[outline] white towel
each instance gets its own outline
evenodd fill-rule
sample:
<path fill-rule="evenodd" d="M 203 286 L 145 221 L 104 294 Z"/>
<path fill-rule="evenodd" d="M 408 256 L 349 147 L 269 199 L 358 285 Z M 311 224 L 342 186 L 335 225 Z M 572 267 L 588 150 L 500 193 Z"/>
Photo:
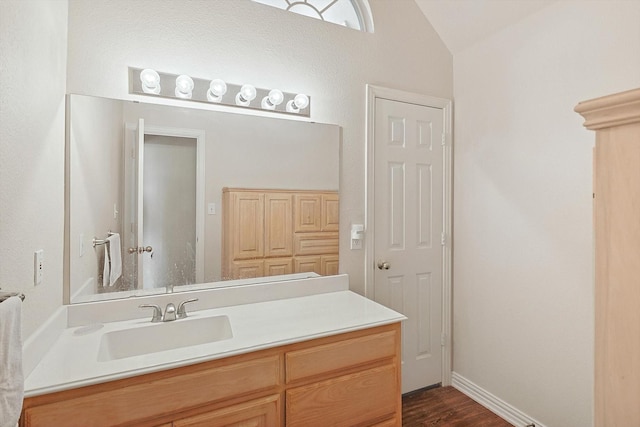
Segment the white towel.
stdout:
<path fill-rule="evenodd" d="M 121 249 L 120 236 L 117 232 L 107 238 L 109 248 L 110 258 L 110 266 L 109 285 L 113 286 L 122 274 L 122 262 Z"/>
<path fill-rule="evenodd" d="M 19 297 L 11 297 L 0 303 L 0 427 L 13 427 L 17 424 L 22 408 L 24 393 L 24 383 L 22 363 L 21 311 L 22 302 Z"/>
<path fill-rule="evenodd" d="M 108 246 L 106 243 L 104 246 L 104 262 L 103 269 L 102 282 L 102 286 L 105 287 L 109 286 L 110 278 L 110 260 L 109 255 Z"/>

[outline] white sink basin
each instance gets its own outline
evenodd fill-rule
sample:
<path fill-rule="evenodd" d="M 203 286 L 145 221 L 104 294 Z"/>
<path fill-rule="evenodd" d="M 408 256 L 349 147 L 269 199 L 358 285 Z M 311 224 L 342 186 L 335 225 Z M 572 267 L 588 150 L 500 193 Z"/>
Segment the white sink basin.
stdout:
<path fill-rule="evenodd" d="M 102 362 L 164 351 L 215 342 L 232 338 L 233 334 L 228 316 L 213 316 L 207 317 L 181 319 L 169 322 L 149 323 L 148 325 L 109 332 L 102 336 L 98 353 L 98 361 Z"/>

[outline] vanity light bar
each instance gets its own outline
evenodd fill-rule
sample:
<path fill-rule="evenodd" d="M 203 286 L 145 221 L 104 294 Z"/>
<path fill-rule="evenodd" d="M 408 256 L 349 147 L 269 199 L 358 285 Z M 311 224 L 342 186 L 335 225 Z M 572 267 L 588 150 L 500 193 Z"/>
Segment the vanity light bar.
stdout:
<path fill-rule="evenodd" d="M 129 92 L 133 94 L 199 102 L 210 104 L 214 103 L 227 106 L 274 112 L 305 117 L 310 117 L 310 98 L 305 94 L 283 92 L 278 89 L 261 89 L 249 84 L 240 85 L 228 83 L 220 79 L 205 79 L 192 77 L 184 74 L 180 75 L 161 72 L 151 69 L 144 69 L 129 67 Z"/>

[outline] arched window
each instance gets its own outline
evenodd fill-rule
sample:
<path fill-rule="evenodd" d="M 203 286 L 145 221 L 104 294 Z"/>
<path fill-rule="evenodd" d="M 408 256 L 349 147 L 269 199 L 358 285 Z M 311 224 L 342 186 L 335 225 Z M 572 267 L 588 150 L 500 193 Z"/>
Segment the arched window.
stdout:
<path fill-rule="evenodd" d="M 252 0 L 255 2 L 260 3 L 306 16 L 333 23 L 354 29 L 373 33 L 373 21 L 370 9 L 367 0 Z"/>

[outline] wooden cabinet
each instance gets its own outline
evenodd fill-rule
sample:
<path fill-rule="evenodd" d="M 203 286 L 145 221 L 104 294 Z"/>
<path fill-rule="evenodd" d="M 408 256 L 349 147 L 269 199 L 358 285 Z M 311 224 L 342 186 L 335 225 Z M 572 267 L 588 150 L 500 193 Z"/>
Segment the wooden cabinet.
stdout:
<path fill-rule="evenodd" d="M 337 192 L 323 191 L 307 191 L 224 188 L 223 193 L 223 249 L 222 274 L 224 279 L 239 279 L 304 272 L 315 272 L 322 275 L 338 274 L 339 218 L 339 198 Z"/>
<path fill-rule="evenodd" d="M 374 425 L 399 427 L 401 423 L 400 350 L 400 323 L 337 335 L 198 364 L 25 399 L 20 427 L 79 426 L 193 427 L 246 426 L 333 426 Z"/>
<path fill-rule="evenodd" d="M 640 88 L 580 103 L 575 110 L 585 118 L 585 127 L 596 131 L 594 209 L 595 233 L 595 385 L 594 407 L 596 427 L 637 425 L 640 418 L 640 330 Z"/>
<path fill-rule="evenodd" d="M 235 427 L 249 426 L 254 427 L 270 427 L 280 425 L 280 395 L 267 396 L 268 397 L 230 406 L 222 409 L 178 420 L 172 423 L 172 427 L 210 427 L 214 426 Z"/>

